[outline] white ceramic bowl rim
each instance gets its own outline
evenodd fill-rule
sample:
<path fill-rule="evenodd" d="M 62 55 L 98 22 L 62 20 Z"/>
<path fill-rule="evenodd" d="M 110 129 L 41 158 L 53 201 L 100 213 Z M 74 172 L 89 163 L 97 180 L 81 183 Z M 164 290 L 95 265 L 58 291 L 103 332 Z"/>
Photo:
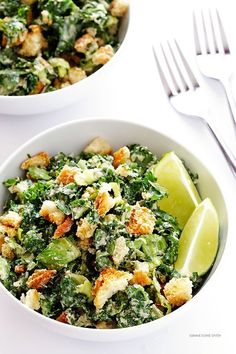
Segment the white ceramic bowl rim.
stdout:
<path fill-rule="evenodd" d="M 112 336 L 116 334 L 120 334 L 119 339 L 125 333 L 127 337 L 137 331 L 137 329 L 142 327 L 144 332 L 146 331 L 143 329 L 155 326 L 156 328 L 165 326 L 167 321 L 174 316 L 176 318 L 180 316 L 193 302 L 195 303 L 196 299 L 204 293 L 208 287 L 208 281 L 206 281 L 194 297 L 188 302 L 179 308 L 167 315 L 159 319 L 143 324 L 131 327 L 115 329 L 98 329 L 78 327 L 62 323 L 47 317 L 29 308 L 22 303 L 14 296 L 0 283 L 1 288 L 7 296 L 12 298 L 16 305 L 27 311 L 42 320 L 59 329 L 65 329 L 65 333 L 69 331 L 74 334 L 73 337 L 76 337 L 76 333 L 80 333 L 80 340 L 84 332 L 87 338 L 89 333 L 91 336 L 91 340 L 97 340 L 101 334 L 102 341 L 106 340 L 108 341 L 113 340 Z M 94 123 L 92 122 L 111 123 L 127 124 L 148 130 L 151 132 L 156 132 L 161 136 L 170 141 L 174 144 L 175 143 L 193 156 L 196 161 L 207 170 L 209 174 L 215 182 L 216 186 L 221 190 L 217 182 L 208 169 L 195 155 L 190 149 L 186 147 L 176 139 L 171 138 L 166 134 L 160 132 L 156 129 L 151 128 L 143 124 L 138 124 L 128 120 L 94 117 L 90 117 L 86 118 L 74 120 L 61 124 L 57 125 L 38 134 L 19 147 L 15 152 L 10 155 L 7 159 L 0 167 L 0 175 L 5 168 L 14 156 L 18 155 L 24 148 L 51 132 L 56 133 L 57 130 L 61 130 L 63 127 L 76 125 L 85 122 Z M 217 266 L 211 277 L 215 276 L 218 266 Z M 228 214 L 227 205 L 225 205 L 227 216 Z M 221 264 L 222 258 L 221 256 L 220 262 Z M 96 339 L 93 339 L 93 334 Z"/>

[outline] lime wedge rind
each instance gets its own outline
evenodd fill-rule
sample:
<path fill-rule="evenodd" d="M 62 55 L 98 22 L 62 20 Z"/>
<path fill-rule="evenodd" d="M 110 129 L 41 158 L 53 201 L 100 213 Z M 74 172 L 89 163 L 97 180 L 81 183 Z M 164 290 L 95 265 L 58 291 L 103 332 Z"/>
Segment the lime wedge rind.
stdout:
<path fill-rule="evenodd" d="M 199 276 L 203 275 L 210 269 L 213 264 L 218 251 L 219 239 L 219 222 L 217 213 L 210 199 L 206 198 L 194 211 L 184 228 L 180 237 L 179 244 L 179 254 L 175 264 L 175 268 L 179 273 L 187 275 L 197 272 Z"/>

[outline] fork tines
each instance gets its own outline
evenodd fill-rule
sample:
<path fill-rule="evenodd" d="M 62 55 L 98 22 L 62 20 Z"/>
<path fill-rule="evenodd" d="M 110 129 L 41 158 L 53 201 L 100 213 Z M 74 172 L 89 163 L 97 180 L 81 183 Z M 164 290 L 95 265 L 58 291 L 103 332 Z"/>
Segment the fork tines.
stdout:
<path fill-rule="evenodd" d="M 165 46 L 161 44 L 159 50 L 153 47 L 154 56 L 156 61 L 157 66 L 163 86 L 168 97 L 174 96 L 182 92 L 196 89 L 199 85 L 193 73 L 176 40 L 171 42 L 167 42 Z"/>
<path fill-rule="evenodd" d="M 210 9 L 206 11 L 201 10 L 199 17 L 195 11 L 193 14 L 193 25 L 194 31 L 195 49 L 197 55 L 208 54 L 220 54 L 218 53 L 230 54 L 229 44 L 228 43 L 224 29 L 218 10 L 216 9 L 214 10 Z"/>

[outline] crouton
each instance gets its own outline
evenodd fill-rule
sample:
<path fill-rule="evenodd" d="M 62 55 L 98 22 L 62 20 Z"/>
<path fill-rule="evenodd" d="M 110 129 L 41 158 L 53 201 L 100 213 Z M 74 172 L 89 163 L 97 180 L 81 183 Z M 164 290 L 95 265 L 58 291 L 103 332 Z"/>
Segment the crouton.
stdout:
<path fill-rule="evenodd" d="M 57 228 L 54 233 L 53 238 L 59 238 L 61 237 L 66 233 L 70 231 L 73 224 L 73 220 L 69 217 L 67 217 L 63 223 L 57 226 Z"/>
<path fill-rule="evenodd" d="M 164 294 L 169 303 L 174 306 L 180 306 L 192 298 L 192 282 L 189 278 L 185 277 L 181 277 L 183 278 L 173 278 L 165 285 L 164 290 Z"/>
<path fill-rule="evenodd" d="M 113 165 L 116 169 L 120 164 L 123 164 L 127 162 L 129 160 L 130 156 L 130 149 L 129 151 L 128 147 L 125 146 L 121 148 L 120 149 L 113 153 L 114 160 L 113 161 Z"/>
<path fill-rule="evenodd" d="M 112 153 L 112 149 L 111 147 L 106 140 L 100 137 L 96 137 L 98 138 L 93 139 L 86 147 L 84 150 L 85 153 L 104 154 L 110 154 Z"/>
<path fill-rule="evenodd" d="M 10 187 L 9 190 L 12 193 L 22 193 L 26 191 L 29 187 L 28 181 L 24 180 L 26 181 L 22 181 L 18 183 L 17 184 Z"/>
<path fill-rule="evenodd" d="M 41 27 L 38 25 L 31 25 L 30 27 L 29 25 L 30 32 L 28 32 L 24 41 L 21 48 L 18 51 L 20 55 L 27 57 L 34 57 L 38 55 L 42 52 L 43 49 L 47 48 L 48 44 L 47 40 L 44 37 L 42 33 Z"/>
<path fill-rule="evenodd" d="M 2 246 L 5 242 L 5 235 L 1 233 L 0 234 L 0 253 L 1 255 L 1 250 Z"/>
<path fill-rule="evenodd" d="M 13 237 L 17 235 L 17 231 L 16 229 L 12 227 L 6 226 L 0 223 L 0 235 L 9 236 L 9 237 Z"/>
<path fill-rule="evenodd" d="M 53 22 L 51 14 L 46 10 L 42 10 L 44 11 L 41 11 L 42 22 L 47 25 L 50 26 L 51 26 Z"/>
<path fill-rule="evenodd" d="M 106 46 L 101 46 L 92 56 L 92 61 L 94 65 L 103 65 L 107 63 L 114 55 L 114 51 L 111 45 L 104 45 Z"/>
<path fill-rule="evenodd" d="M 151 278 L 150 278 L 146 272 L 138 270 L 134 270 L 133 278 L 130 281 L 131 284 L 138 284 L 142 286 L 146 286 L 151 284 L 152 282 Z"/>
<path fill-rule="evenodd" d="M 45 86 L 41 81 L 38 81 L 33 89 L 30 93 L 30 95 L 34 95 L 38 94 L 42 92 Z"/>
<path fill-rule="evenodd" d="M 63 81 L 65 82 L 61 82 L 61 84 L 59 88 L 61 89 L 64 88 L 71 86 L 71 83 L 68 81 Z M 54 87 L 56 87 L 55 85 Z"/>
<path fill-rule="evenodd" d="M 96 42 L 94 38 L 91 34 L 87 33 L 86 33 L 76 40 L 74 46 L 75 50 L 80 53 L 86 54 L 90 48 L 92 46 L 96 45 Z"/>
<path fill-rule="evenodd" d="M 29 167 L 44 167 L 44 168 L 48 166 L 50 162 L 50 158 L 48 154 L 45 152 L 41 152 L 37 154 L 30 158 L 29 158 L 22 163 L 21 166 L 22 169 L 25 170 L 29 169 Z"/>
<path fill-rule="evenodd" d="M 110 5 L 109 10 L 111 12 L 112 16 L 117 17 L 123 17 L 126 13 L 128 11 L 129 5 L 127 0 L 113 0 Z"/>
<path fill-rule="evenodd" d="M 137 235 L 144 234 L 152 234 L 155 224 L 156 219 L 151 210 L 145 207 L 142 207 L 137 203 L 132 209 L 129 221 L 126 225 L 126 228 L 129 233 L 134 234 L 139 234 Z"/>
<path fill-rule="evenodd" d="M 105 192 L 99 192 L 95 200 L 95 207 L 97 210 L 99 215 L 103 217 L 105 216 L 108 211 L 114 207 L 115 203 L 114 199 L 113 199 L 107 191 L 103 191 Z"/>
<path fill-rule="evenodd" d="M 31 289 L 27 291 L 26 295 L 22 294 L 21 299 L 20 297 L 21 302 L 31 309 L 34 310 L 39 310 L 40 306 L 40 293 L 35 289 Z"/>
<path fill-rule="evenodd" d="M 46 220 L 56 224 L 57 225 L 59 225 L 63 223 L 66 217 L 64 213 L 58 209 L 55 203 L 55 202 L 47 200 L 45 201 L 44 201 L 39 213 L 40 215 L 41 216 L 45 218 Z"/>
<path fill-rule="evenodd" d="M 114 250 L 112 256 L 113 261 L 117 267 L 122 262 L 125 257 L 129 252 L 129 248 L 126 245 L 125 237 L 121 236 L 120 237 L 116 239 L 115 244 Z"/>
<path fill-rule="evenodd" d="M 25 265 L 21 264 L 17 265 L 14 267 L 14 272 L 18 274 L 21 274 L 25 272 L 26 270 L 26 269 Z"/>
<path fill-rule="evenodd" d="M 86 32 L 91 36 L 95 38 L 97 33 L 97 29 L 94 27 L 88 27 L 87 29 L 86 27 Z"/>
<path fill-rule="evenodd" d="M 114 323 L 110 322 L 103 321 L 99 322 L 96 324 L 96 328 L 99 329 L 110 329 L 115 328 L 115 327 Z"/>
<path fill-rule="evenodd" d="M 103 217 L 107 214 L 108 211 L 114 207 L 116 203 L 120 202 L 122 198 L 120 192 L 120 186 L 116 183 L 111 182 L 109 183 L 104 183 L 102 184 L 97 196 L 95 200 L 95 207 L 97 210 L 99 215 Z M 114 196 L 114 199 L 109 193 L 109 192 L 113 192 Z"/>
<path fill-rule="evenodd" d="M 8 227 L 16 228 L 15 229 L 19 228 L 20 224 L 21 224 L 22 218 L 19 214 L 13 211 L 8 211 L 8 213 L 1 216 L 0 219 L 0 223 Z"/>
<path fill-rule="evenodd" d="M 78 243 L 79 248 L 84 249 L 82 250 L 86 250 L 87 252 L 90 247 L 92 243 L 92 239 L 90 238 L 86 238 L 82 240 L 81 238 Z"/>
<path fill-rule="evenodd" d="M 56 180 L 56 182 L 61 183 L 64 185 L 71 183 L 74 183 L 74 178 L 77 173 L 78 173 L 78 169 L 75 167 L 71 167 L 67 165 L 64 165 L 64 166 L 60 172 Z"/>
<path fill-rule="evenodd" d="M 87 77 L 86 72 L 82 69 L 77 67 L 73 67 L 69 69 L 68 76 L 69 82 L 72 84 L 74 84 L 86 78 Z"/>
<path fill-rule="evenodd" d="M 10 260 L 13 260 L 15 256 L 15 255 L 12 249 L 9 245 L 10 244 L 4 243 L 3 242 L 1 249 L 2 256 Z"/>
<path fill-rule="evenodd" d="M 89 223 L 87 219 L 85 218 L 83 219 L 81 219 L 79 224 L 77 230 L 76 236 L 80 238 L 82 240 L 88 239 L 92 237 L 97 227 L 97 225 Z"/>
<path fill-rule="evenodd" d="M 39 289 L 46 285 L 55 275 L 56 274 L 56 270 L 39 269 L 40 270 L 35 270 L 33 274 L 29 277 L 26 283 L 26 284 L 29 288 L 38 289 Z"/>
<path fill-rule="evenodd" d="M 113 214 L 108 214 L 104 217 L 104 221 L 109 222 L 114 220 L 118 220 L 118 219 L 117 215 Z"/>
<path fill-rule="evenodd" d="M 94 304 L 96 308 L 97 311 L 101 309 L 109 298 L 110 298 L 116 293 L 119 291 L 124 291 L 132 277 L 132 274 L 123 271 L 119 271 L 115 269 L 111 268 L 105 268 L 100 274 L 98 278 L 95 283 L 95 285 L 93 289 L 94 300 Z"/>

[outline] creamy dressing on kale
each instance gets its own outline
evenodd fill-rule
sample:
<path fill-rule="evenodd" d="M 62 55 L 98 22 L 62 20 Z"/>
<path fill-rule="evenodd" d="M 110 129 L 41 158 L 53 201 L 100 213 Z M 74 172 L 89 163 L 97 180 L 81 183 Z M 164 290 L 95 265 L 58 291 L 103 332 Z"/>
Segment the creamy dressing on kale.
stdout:
<path fill-rule="evenodd" d="M 37 0 L 33 1 L 15 0 L 0 0 L 0 95 L 18 96 L 43 93 L 53 91 L 73 84 L 83 79 L 97 70 L 111 58 L 119 47 L 118 33 L 121 20 L 128 8 L 123 8 L 117 14 L 112 11 L 112 0 Z"/>
<path fill-rule="evenodd" d="M 11 195 L 4 208 L 5 213 L 12 211 L 20 214 L 22 220 L 15 237 L 5 237 L 4 242 L 10 247 L 14 257 L 0 257 L 0 275 L 2 283 L 19 300 L 29 289 L 27 282 L 34 272 L 39 269 L 57 270 L 55 276 L 44 286 L 38 289 L 40 296 L 40 305 L 38 312 L 55 320 L 66 314 L 66 322 L 73 325 L 94 328 L 102 324 L 114 328 L 134 326 L 160 318 L 174 309 L 163 295 L 162 289 L 165 283 L 174 276 L 179 277 L 173 266 L 178 254 L 178 244 L 181 231 L 175 218 L 159 209 L 158 200 L 165 197 L 167 192 L 158 183 L 152 172 L 152 167 L 159 159 L 147 148 L 136 144 L 129 146 L 130 153 L 129 170 L 134 172 L 122 178 L 113 167 L 113 156 L 87 153 L 68 155 L 60 153 L 50 159 L 50 164 L 46 167 L 29 167 L 24 178 L 9 178 L 4 185 L 10 190 Z M 137 265 L 148 272 L 151 282 L 145 285 L 129 283 L 123 291 L 117 292 L 107 300 L 101 309 L 96 310 L 93 302 L 94 294 L 92 289 L 101 272 L 105 269 L 112 268 L 131 273 L 136 269 Z M 155 223 L 152 234 L 146 235 L 129 234 L 127 224 L 133 206 L 137 204 L 142 207 L 148 208 L 155 217 Z M 57 226 L 40 215 L 42 204 L 47 200 L 54 202 L 58 209 L 73 220 L 73 224 L 67 233 L 55 240 L 54 236 Z M 106 216 L 100 216 L 94 202 L 103 183 L 116 183 L 119 187 L 120 199 L 109 211 Z M 80 186 L 73 182 L 66 184 L 58 183 L 57 178 L 65 165 L 76 169 L 81 172 L 96 168 L 100 169 L 101 173 L 96 181 L 89 181 L 87 185 Z M 77 225 L 85 218 L 90 225 L 97 225 L 94 233 L 87 244 L 77 237 Z M 120 264 L 115 264 L 113 258 L 116 240 L 122 237 L 125 239 L 125 245 L 128 249 Z M 22 266 L 25 270 L 21 273 L 17 272 L 17 266 Z M 194 284 L 198 284 L 199 280 L 194 274 Z"/>

